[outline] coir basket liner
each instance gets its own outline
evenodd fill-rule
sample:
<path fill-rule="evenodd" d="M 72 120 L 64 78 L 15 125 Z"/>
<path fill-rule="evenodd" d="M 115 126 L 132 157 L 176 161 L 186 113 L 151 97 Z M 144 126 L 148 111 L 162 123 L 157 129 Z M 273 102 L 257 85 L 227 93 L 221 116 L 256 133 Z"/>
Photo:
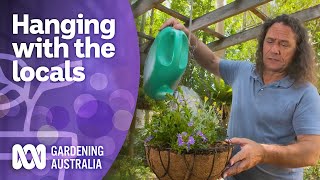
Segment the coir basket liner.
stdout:
<path fill-rule="evenodd" d="M 145 150 L 148 163 L 150 167 L 157 177 L 161 180 L 215 180 L 220 178 L 223 171 L 231 156 L 232 149 L 232 145 L 225 143 L 217 143 L 214 147 L 204 150 L 196 150 L 192 152 L 181 154 L 179 154 L 167 148 L 161 148 L 145 145 Z"/>

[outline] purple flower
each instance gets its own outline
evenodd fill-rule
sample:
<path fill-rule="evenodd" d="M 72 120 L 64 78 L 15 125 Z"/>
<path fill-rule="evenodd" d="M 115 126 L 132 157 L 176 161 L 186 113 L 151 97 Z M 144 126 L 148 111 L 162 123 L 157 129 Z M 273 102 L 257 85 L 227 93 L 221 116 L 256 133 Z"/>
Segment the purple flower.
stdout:
<path fill-rule="evenodd" d="M 194 138 L 192 137 L 194 136 L 189 136 L 189 138 L 187 144 L 187 151 L 191 150 L 190 149 L 190 145 L 193 145 L 195 142 Z"/>
<path fill-rule="evenodd" d="M 202 137 L 203 135 L 203 133 L 199 130 L 197 133 L 197 135 Z"/>
<path fill-rule="evenodd" d="M 197 134 L 199 136 L 203 139 L 203 142 L 206 142 L 207 140 L 207 139 L 204 134 L 200 131 L 198 131 Z"/>
<path fill-rule="evenodd" d="M 206 143 L 207 139 L 206 137 L 202 137 L 204 143 L 205 141 Z"/>
<path fill-rule="evenodd" d="M 193 145 L 195 142 L 195 141 L 193 137 L 194 136 L 190 136 L 187 144 L 189 145 Z"/>
<path fill-rule="evenodd" d="M 187 136 L 187 133 L 186 132 L 182 132 L 181 135 L 183 136 Z"/>
<path fill-rule="evenodd" d="M 179 146 L 183 146 L 185 143 L 182 138 L 182 135 L 180 134 L 177 135 L 178 139 L 178 144 Z"/>
<path fill-rule="evenodd" d="M 194 122 L 192 121 L 191 120 L 188 124 L 189 127 L 193 126 Z"/>
<path fill-rule="evenodd" d="M 150 136 L 145 139 L 145 143 L 146 143 L 153 139 L 155 137 L 152 136 Z"/>

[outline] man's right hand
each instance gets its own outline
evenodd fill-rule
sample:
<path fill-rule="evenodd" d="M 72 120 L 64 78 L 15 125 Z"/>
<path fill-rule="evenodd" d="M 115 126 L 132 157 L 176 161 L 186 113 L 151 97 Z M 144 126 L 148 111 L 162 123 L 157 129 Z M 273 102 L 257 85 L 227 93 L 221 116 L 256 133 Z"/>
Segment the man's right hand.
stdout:
<path fill-rule="evenodd" d="M 197 39 L 197 37 L 191 33 L 190 33 L 188 28 L 187 28 L 175 18 L 171 18 L 166 21 L 163 24 L 160 28 L 160 30 L 168 26 L 171 26 L 176 29 L 181 30 L 186 33 L 190 40 L 190 45 L 194 48 L 192 52 L 198 64 L 210 72 L 216 75 L 216 76 L 220 76 L 219 67 L 220 58 L 215 55 L 204 43 Z"/>
<path fill-rule="evenodd" d="M 189 30 L 181 23 L 176 19 L 175 18 L 171 18 L 169 19 L 163 23 L 161 27 L 160 26 L 160 30 L 161 30 L 166 27 L 168 26 L 172 26 L 174 28 L 178 30 L 182 30 L 184 32 L 188 35 L 189 35 Z"/>

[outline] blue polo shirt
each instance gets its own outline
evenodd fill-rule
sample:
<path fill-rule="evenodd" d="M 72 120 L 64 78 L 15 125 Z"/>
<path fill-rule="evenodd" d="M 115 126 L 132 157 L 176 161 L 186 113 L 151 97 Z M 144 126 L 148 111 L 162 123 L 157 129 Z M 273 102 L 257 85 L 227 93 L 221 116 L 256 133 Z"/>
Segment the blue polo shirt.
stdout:
<path fill-rule="evenodd" d="M 280 80 L 265 86 L 260 76 L 255 72 L 255 65 L 247 61 L 239 61 L 221 60 L 219 69 L 221 76 L 227 84 L 232 85 L 233 95 L 230 118 L 228 126 L 228 138 L 236 137 L 247 138 L 255 141 L 259 143 L 270 144 L 287 145 L 296 142 L 296 135 L 309 134 L 320 134 L 320 97 L 316 88 L 310 83 L 299 85 L 294 84 L 294 81 L 287 76 Z M 265 164 L 260 164 L 252 168 L 233 177 L 233 179 L 242 180 L 298 180 L 303 178 L 303 168 L 283 168 Z M 238 152 L 240 148 L 235 148 L 233 154 Z"/>

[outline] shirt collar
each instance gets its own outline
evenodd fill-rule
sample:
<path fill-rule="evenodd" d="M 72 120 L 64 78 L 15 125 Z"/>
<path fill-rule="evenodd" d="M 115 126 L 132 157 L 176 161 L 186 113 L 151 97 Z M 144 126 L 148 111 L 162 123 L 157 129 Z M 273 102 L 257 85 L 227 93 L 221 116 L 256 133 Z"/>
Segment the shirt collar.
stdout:
<path fill-rule="evenodd" d="M 274 82 L 271 84 L 270 85 L 278 87 L 288 88 L 292 86 L 294 82 L 293 78 L 292 80 L 288 75 L 283 78 L 275 82 Z M 261 77 L 256 71 L 255 65 L 253 69 L 252 67 L 251 76 L 251 77 L 258 81 L 262 84 L 264 84 Z"/>

